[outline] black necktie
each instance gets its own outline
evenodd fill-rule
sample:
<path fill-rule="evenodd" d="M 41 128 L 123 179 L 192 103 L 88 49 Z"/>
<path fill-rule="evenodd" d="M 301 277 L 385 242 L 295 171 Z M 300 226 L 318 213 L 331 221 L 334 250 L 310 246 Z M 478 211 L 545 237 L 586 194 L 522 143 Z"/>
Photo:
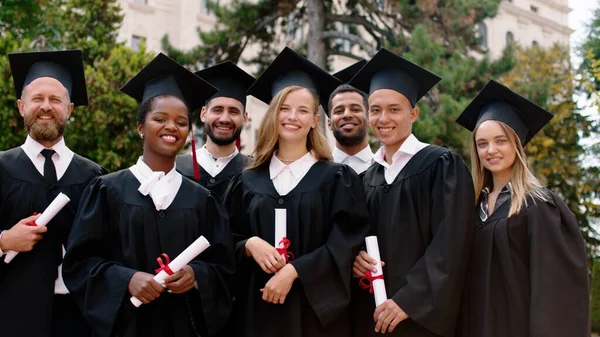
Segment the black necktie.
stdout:
<path fill-rule="evenodd" d="M 51 149 L 45 149 L 41 151 L 41 153 L 45 158 L 44 169 L 44 177 L 48 183 L 53 184 L 57 183 L 57 175 L 54 163 L 53 164 L 52 157 L 54 153 L 55 155 L 55 151 Z"/>

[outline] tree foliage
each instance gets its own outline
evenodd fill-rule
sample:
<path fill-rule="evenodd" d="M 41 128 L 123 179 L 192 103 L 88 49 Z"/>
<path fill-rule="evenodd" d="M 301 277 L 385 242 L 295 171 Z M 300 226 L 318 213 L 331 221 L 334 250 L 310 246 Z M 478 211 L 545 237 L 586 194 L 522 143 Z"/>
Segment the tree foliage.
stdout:
<path fill-rule="evenodd" d="M 598 64 L 594 65 L 595 61 L 600 60 L 600 1 L 597 1 L 595 10 L 593 12 L 592 17 L 592 21 L 586 25 L 587 32 L 587 36 L 584 42 L 578 49 L 579 52 L 584 58 L 580 68 L 583 73 L 590 77 L 596 92 L 600 90 L 600 74 L 598 71 Z"/>
<path fill-rule="evenodd" d="M 574 71 L 571 66 L 568 47 L 556 45 L 548 50 L 535 47 L 518 50 L 517 65 L 511 71 L 501 78 L 502 82 L 520 94 L 554 114 L 554 118 L 547 125 L 530 143 L 526 149 L 530 163 L 538 177 L 542 176 L 547 187 L 560 194 L 576 217 L 588 245 L 588 252 L 593 253 L 593 247 L 598 244 L 591 220 L 600 216 L 600 183 L 598 179 L 599 167 L 584 163 L 586 150 L 581 144 L 581 139 L 597 135 L 598 126 L 578 109 L 573 99 L 575 84 Z"/>
<path fill-rule="evenodd" d="M 150 55 L 143 50 L 136 52 L 115 41 L 122 18 L 117 0 L 50 0 L 42 1 L 12 0 L 3 2 L 0 6 L 0 96 L 0 143 L 0 149 L 8 149 L 22 144 L 26 136 L 22 118 L 18 113 L 14 88 L 7 53 L 40 50 L 81 49 L 83 54 L 89 102 L 88 107 L 77 107 L 72 114 L 65 135 L 67 145 L 75 152 L 95 161 L 112 171 L 130 166 L 141 153 L 141 145 L 135 129 L 137 102 L 119 91 L 120 87 L 150 60 Z"/>

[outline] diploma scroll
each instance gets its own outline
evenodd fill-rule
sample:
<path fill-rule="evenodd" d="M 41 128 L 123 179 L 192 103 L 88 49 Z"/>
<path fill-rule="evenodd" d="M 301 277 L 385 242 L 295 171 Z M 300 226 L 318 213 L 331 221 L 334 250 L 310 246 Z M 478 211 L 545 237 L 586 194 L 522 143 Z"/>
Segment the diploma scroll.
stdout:
<path fill-rule="evenodd" d="M 287 210 L 283 209 L 275 208 L 275 239 L 274 246 L 281 255 L 286 262 L 291 262 L 294 258 L 294 254 L 287 250 L 291 244 L 287 236 Z"/>
<path fill-rule="evenodd" d="M 210 246 L 210 244 L 204 236 L 201 236 L 197 239 L 180 254 L 172 261 L 165 266 L 161 268 L 159 272 L 154 276 L 154 280 L 161 284 L 164 284 L 164 281 L 170 274 L 175 273 L 182 269 L 186 265 Z M 130 298 L 131 303 L 136 307 L 138 307 L 143 303 L 134 296 Z"/>
<path fill-rule="evenodd" d="M 275 208 L 275 237 L 274 248 L 283 248 L 284 243 L 286 238 L 287 224 L 287 209 Z M 280 253 L 285 260 L 287 256 L 283 253 Z"/>
<path fill-rule="evenodd" d="M 35 222 L 31 223 L 31 225 L 40 226 L 46 226 L 70 200 L 65 194 L 59 192 L 59 194 L 42 213 Z M 5 263 L 9 263 L 15 258 L 18 252 L 10 251 L 6 253 L 5 260 L 4 258 Z"/>
<path fill-rule="evenodd" d="M 374 295 L 376 307 L 383 303 L 387 299 L 387 295 L 385 287 L 385 283 L 383 278 L 383 274 L 377 236 L 370 236 L 365 238 L 366 247 L 368 255 L 377 261 L 377 263 L 375 266 L 377 272 L 371 274 L 369 279 Z"/>

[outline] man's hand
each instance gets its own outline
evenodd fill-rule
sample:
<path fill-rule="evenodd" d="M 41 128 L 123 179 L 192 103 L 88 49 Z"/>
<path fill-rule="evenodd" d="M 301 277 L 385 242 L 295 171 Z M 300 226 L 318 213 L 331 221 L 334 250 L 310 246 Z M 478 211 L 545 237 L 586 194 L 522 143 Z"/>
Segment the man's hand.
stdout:
<path fill-rule="evenodd" d="M 10 229 L 3 232 L 0 242 L 0 249 L 4 252 L 10 251 L 21 252 L 27 252 L 32 250 L 36 243 L 43 238 L 42 234 L 48 231 L 47 226 L 31 226 L 26 224 L 35 221 L 41 215 L 37 215 L 31 216 L 21 220 Z"/>

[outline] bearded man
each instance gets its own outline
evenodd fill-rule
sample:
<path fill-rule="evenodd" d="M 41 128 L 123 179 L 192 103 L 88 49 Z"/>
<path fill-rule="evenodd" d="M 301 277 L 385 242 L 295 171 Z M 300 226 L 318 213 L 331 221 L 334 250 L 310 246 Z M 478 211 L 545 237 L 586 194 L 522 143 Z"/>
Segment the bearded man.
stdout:
<path fill-rule="evenodd" d="M 194 153 L 178 156 L 176 160 L 176 168 L 183 175 L 197 182 L 220 197 L 224 194 L 230 180 L 248 165 L 248 157 L 240 153 L 236 146 L 236 142 L 248 120 L 248 113 L 246 109 L 246 91 L 254 83 L 255 79 L 231 62 L 227 61 L 195 73 L 200 77 L 218 89 L 218 93 L 211 97 L 202 108 L 199 119 L 204 123 L 207 136 L 206 144 Z M 194 170 L 199 173 L 199 178 L 194 176 Z"/>
<path fill-rule="evenodd" d="M 61 267 L 65 245 L 73 222 L 80 198 L 89 181 L 95 177 L 107 173 L 99 165 L 73 152 L 67 147 L 63 135 L 75 105 L 88 105 L 81 50 L 51 52 L 17 53 L 8 55 L 16 91 L 17 104 L 28 135 L 23 145 L 0 153 L 0 296 L 3 306 L 0 322 L 0 336 L 6 337 L 17 336 L 90 336 L 90 330 L 61 278 Z M 60 192 L 70 197 L 70 202 L 45 226 L 37 226 L 33 223 L 40 215 L 31 216 L 34 212 L 41 213 Z M 3 255 L 9 251 L 20 252 L 9 264 L 5 263 Z"/>

